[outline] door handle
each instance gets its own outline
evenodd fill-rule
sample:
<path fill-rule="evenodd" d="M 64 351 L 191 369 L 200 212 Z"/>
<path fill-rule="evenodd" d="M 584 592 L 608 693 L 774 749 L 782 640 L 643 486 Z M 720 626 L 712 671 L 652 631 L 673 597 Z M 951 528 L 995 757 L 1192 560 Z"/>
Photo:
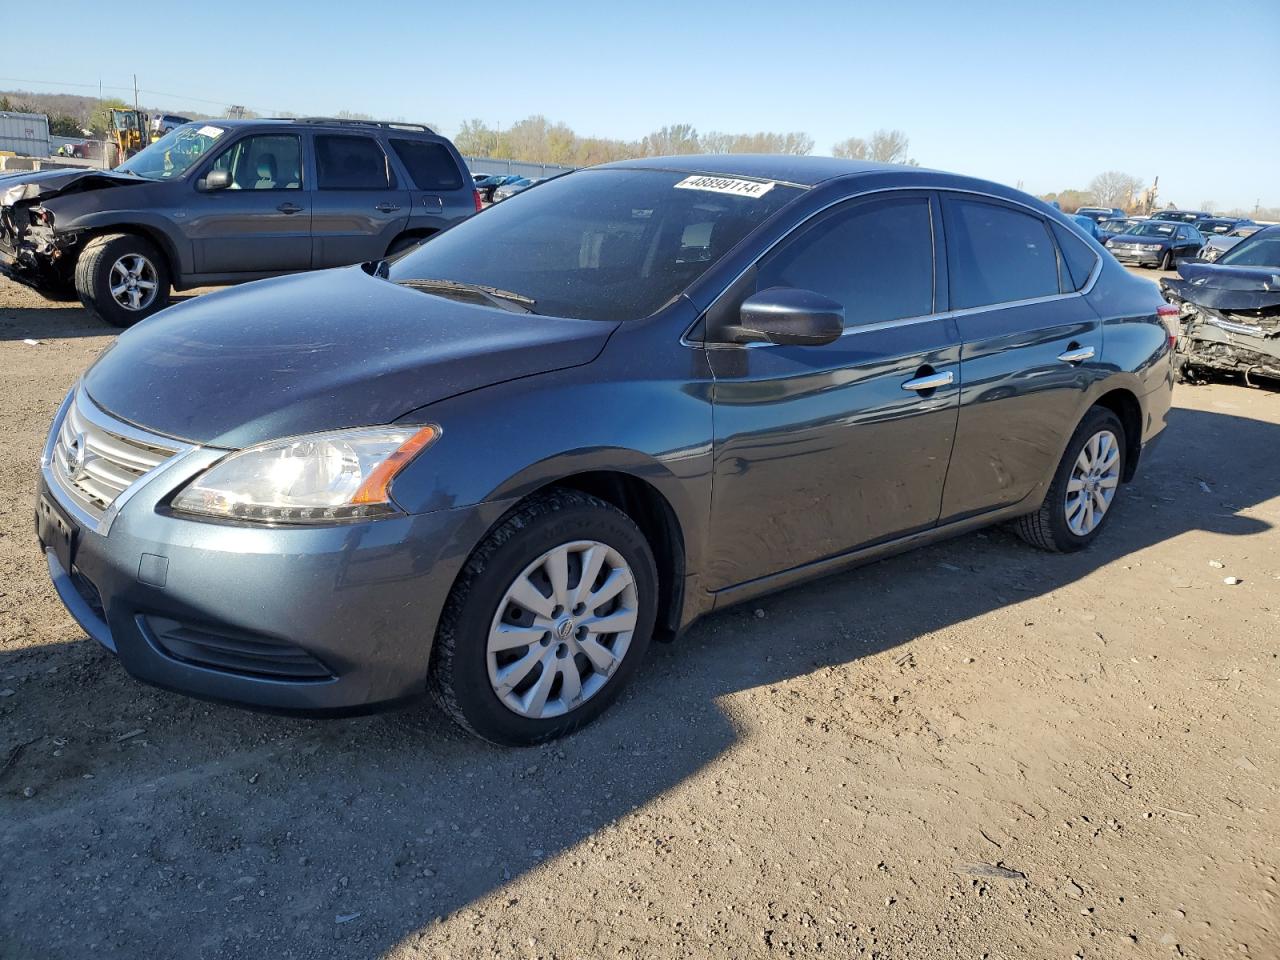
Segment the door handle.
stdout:
<path fill-rule="evenodd" d="M 303 208 L 300 206 L 291 202 L 285 202 L 280 204 L 277 208 L 280 212 L 290 215 L 295 213 L 302 212 Z"/>
<path fill-rule="evenodd" d="M 1093 358 L 1095 355 L 1095 349 L 1091 346 L 1083 347 L 1073 346 L 1065 352 L 1059 355 L 1058 358 L 1062 362 L 1074 364 L 1083 362 Z"/>
<path fill-rule="evenodd" d="M 913 378 L 902 383 L 902 389 L 920 392 L 934 390 L 940 387 L 950 385 L 954 380 L 954 374 L 950 370 L 938 373 L 936 372 Z"/>
<path fill-rule="evenodd" d="M 400 210 L 400 205 L 387 202 L 376 204 L 375 209 L 380 212 L 391 213 Z"/>

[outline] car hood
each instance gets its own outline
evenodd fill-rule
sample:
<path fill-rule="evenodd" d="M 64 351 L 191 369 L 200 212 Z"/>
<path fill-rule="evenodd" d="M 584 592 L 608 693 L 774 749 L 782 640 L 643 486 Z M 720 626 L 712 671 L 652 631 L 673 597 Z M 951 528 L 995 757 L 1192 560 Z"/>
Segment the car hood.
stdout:
<path fill-rule="evenodd" d="M 7 206 L 18 202 L 40 198 L 46 199 L 63 194 L 107 187 L 133 185 L 144 185 L 152 181 L 115 171 L 77 168 L 73 169 L 57 169 L 18 173 L 0 178 L 0 202 Z M 25 187 L 20 194 L 13 189 L 19 186 Z"/>
<path fill-rule="evenodd" d="M 1146 244 L 1166 244 L 1171 242 L 1171 238 L 1144 236 L 1129 234 L 1113 234 L 1106 238 L 1114 242 Z"/>
<path fill-rule="evenodd" d="M 164 310 L 122 334 L 84 377 L 83 386 L 97 406 L 132 424 L 168 436 L 213 446 L 237 448 L 272 439 L 325 430 L 389 423 L 425 405 L 491 384 L 588 363 L 600 353 L 617 323 L 538 316 L 448 300 L 372 276 L 358 266 L 278 278 L 204 296 Z"/>
<path fill-rule="evenodd" d="M 1179 265 L 1178 270 L 1181 279 L 1166 278 L 1161 285 L 1181 299 L 1210 308 L 1228 310 L 1255 310 L 1280 306 L 1280 268 L 1219 265 L 1215 263 L 1190 262 Z"/>

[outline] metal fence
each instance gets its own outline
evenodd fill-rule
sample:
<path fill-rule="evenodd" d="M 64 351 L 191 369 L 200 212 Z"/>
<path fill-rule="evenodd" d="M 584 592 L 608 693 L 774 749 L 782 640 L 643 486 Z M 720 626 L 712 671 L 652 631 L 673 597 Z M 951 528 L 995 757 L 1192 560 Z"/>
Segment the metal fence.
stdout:
<path fill-rule="evenodd" d="M 473 174 L 486 175 L 503 175 L 512 174 L 532 178 L 544 178 L 571 171 L 575 167 L 549 163 L 540 163 L 481 157 L 463 156 L 464 161 Z"/>

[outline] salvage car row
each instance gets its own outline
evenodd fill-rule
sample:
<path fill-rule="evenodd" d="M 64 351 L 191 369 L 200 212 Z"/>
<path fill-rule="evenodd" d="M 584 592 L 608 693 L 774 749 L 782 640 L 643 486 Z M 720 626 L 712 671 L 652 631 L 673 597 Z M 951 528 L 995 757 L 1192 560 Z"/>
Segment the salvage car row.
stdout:
<path fill-rule="evenodd" d="M 1170 271 L 1182 260 L 1194 257 L 1212 261 L 1262 226 L 1246 218 L 1217 216 L 1200 211 L 1164 210 L 1147 217 L 1126 217 L 1121 209 L 1080 207 L 1072 218 L 1125 264 Z"/>

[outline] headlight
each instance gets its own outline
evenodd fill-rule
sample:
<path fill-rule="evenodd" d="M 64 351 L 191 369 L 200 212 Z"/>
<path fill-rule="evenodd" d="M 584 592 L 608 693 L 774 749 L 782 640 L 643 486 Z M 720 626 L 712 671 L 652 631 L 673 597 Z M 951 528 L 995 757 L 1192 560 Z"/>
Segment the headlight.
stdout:
<path fill-rule="evenodd" d="M 175 512 L 228 519 L 287 524 L 330 523 L 370 518 L 399 512 L 388 491 L 392 480 L 413 458 L 441 436 L 439 426 L 376 427 L 290 438 L 255 446 L 230 454 L 190 482 L 171 502 Z"/>
<path fill-rule="evenodd" d="M 1162 248 L 1160 244 L 1141 244 L 1140 249 L 1147 251 L 1157 251 Z"/>

